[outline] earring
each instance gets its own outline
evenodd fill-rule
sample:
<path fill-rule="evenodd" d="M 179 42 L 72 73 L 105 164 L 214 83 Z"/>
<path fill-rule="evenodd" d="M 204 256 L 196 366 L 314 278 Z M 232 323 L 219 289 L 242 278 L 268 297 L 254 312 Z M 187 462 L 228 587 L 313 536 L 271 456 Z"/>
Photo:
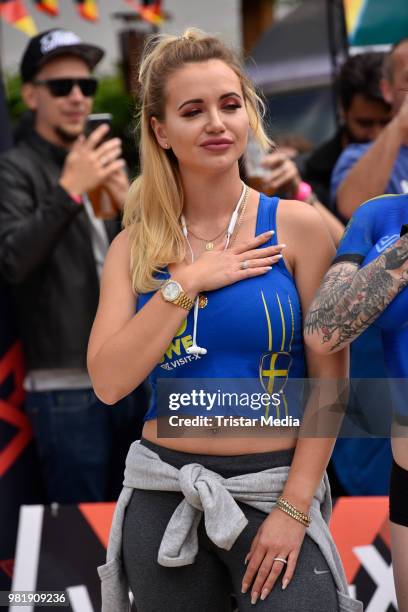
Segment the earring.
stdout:
<path fill-rule="evenodd" d="M 166 149 L 169 149 L 170 145 L 167 143 L 165 143 L 164 146 Z"/>

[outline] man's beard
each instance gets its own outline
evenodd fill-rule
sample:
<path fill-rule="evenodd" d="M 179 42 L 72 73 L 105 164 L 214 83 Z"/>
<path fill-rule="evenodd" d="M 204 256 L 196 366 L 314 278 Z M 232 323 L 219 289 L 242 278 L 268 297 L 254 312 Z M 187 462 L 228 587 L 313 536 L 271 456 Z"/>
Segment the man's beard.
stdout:
<path fill-rule="evenodd" d="M 349 144 L 364 144 L 371 141 L 367 138 L 357 138 L 348 127 L 347 124 L 344 124 L 344 131 L 346 135 L 347 140 Z"/>
<path fill-rule="evenodd" d="M 58 126 L 54 126 L 54 131 L 56 134 L 61 140 L 61 141 L 67 145 L 71 145 L 72 144 L 76 141 L 80 134 L 73 134 L 66 131 L 62 128 Z"/>

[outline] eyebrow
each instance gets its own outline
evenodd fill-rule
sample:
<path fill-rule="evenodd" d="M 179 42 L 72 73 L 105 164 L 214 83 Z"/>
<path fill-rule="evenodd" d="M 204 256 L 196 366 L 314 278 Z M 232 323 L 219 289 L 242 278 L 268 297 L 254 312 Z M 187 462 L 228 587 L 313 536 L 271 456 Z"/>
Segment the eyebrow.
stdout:
<path fill-rule="evenodd" d="M 191 99 L 184 102 L 179 106 L 177 110 L 181 110 L 181 108 L 190 103 L 203 103 L 204 101 L 203 99 L 199 98 L 195 99 Z M 238 93 L 234 92 L 229 92 L 220 96 L 219 100 L 222 100 L 229 97 L 233 96 L 237 97 L 242 100 L 242 98 Z"/>

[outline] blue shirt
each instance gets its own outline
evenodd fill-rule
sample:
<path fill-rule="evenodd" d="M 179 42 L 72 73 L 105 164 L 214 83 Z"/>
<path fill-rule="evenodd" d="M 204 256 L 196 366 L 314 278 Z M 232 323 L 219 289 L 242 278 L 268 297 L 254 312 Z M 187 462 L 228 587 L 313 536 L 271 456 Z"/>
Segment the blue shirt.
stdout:
<path fill-rule="evenodd" d="M 368 151 L 372 143 L 367 143 L 363 144 L 350 144 L 341 154 L 334 168 L 331 179 L 331 187 L 330 191 L 332 204 L 336 202 L 337 191 L 340 185 L 356 162 Z M 385 191 L 391 194 L 401 194 L 408 193 L 408 146 L 402 146 L 396 159 L 389 181 Z"/>

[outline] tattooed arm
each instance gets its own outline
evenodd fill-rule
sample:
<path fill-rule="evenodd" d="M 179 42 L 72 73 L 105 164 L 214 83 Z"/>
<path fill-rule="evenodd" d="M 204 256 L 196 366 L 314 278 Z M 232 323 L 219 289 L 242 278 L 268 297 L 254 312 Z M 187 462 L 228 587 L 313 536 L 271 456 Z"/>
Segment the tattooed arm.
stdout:
<path fill-rule="evenodd" d="M 350 343 L 380 316 L 383 311 L 398 293 L 408 285 L 408 233 L 398 240 L 394 245 L 361 270 L 357 264 L 348 262 L 340 262 L 333 265 L 328 272 L 305 318 L 304 331 L 305 342 L 318 353 L 328 353 L 338 351 Z"/>

